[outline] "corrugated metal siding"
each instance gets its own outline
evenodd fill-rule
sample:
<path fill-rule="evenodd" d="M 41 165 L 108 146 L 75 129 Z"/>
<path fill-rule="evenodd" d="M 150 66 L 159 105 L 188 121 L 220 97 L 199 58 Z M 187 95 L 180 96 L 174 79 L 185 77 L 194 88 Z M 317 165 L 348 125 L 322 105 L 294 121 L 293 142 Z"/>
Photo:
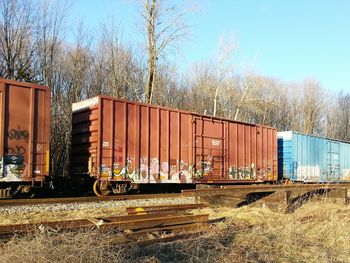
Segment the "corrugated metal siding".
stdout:
<path fill-rule="evenodd" d="M 340 145 L 340 172 L 341 180 L 344 181 L 350 181 L 350 144 L 342 143 Z"/>
<path fill-rule="evenodd" d="M 287 178 L 294 181 L 313 182 L 327 182 L 350 181 L 350 144 L 335 140 L 289 131 L 287 132 L 278 132 L 278 150 L 279 172 L 280 177 Z"/>
<path fill-rule="evenodd" d="M 4 79 L 0 79 L 0 182 L 37 181 L 42 181 L 44 177 L 49 174 L 49 167 L 48 158 L 49 154 L 50 120 L 50 90 L 48 87 L 27 83 L 13 81 Z"/>
<path fill-rule="evenodd" d="M 224 119 L 210 117 L 184 111 L 101 96 L 73 104 L 73 159 L 73 173 L 89 173 L 94 176 L 116 180 L 130 180 L 136 183 L 180 183 L 205 182 L 211 183 L 218 182 L 243 181 L 270 181 L 277 180 L 277 130 L 270 127 L 237 122 Z"/>

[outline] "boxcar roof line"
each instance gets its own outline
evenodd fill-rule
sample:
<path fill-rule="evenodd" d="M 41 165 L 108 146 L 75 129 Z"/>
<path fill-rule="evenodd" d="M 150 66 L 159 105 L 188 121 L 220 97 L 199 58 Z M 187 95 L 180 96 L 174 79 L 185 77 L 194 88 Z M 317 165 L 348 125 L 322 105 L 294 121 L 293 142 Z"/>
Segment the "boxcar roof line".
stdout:
<path fill-rule="evenodd" d="M 327 139 L 328 140 L 340 142 L 350 144 L 350 141 L 341 140 L 333 138 L 322 136 L 310 134 L 305 133 L 297 131 L 293 131 L 289 130 L 291 131 L 279 131 L 278 133 L 278 137 L 280 137 L 280 134 L 283 133 L 290 133 L 299 134 L 312 137 L 323 139 Z"/>
<path fill-rule="evenodd" d="M 136 101 L 132 101 L 124 99 L 116 98 L 109 96 L 101 95 L 97 95 L 99 96 L 92 97 L 72 104 L 72 108 L 73 112 L 77 112 L 82 111 L 87 109 L 87 107 L 84 107 L 78 108 L 78 104 L 79 104 L 88 100 L 93 100 L 91 99 L 98 98 L 114 100 L 126 103 L 130 103 L 142 106 L 147 106 L 151 108 L 158 109 L 162 109 L 167 110 L 173 112 L 190 113 L 194 115 L 212 119 L 226 121 L 249 125 L 253 126 L 257 126 L 267 128 L 272 128 L 277 130 L 277 128 L 266 125 L 252 123 L 225 118 L 202 114 L 197 112 L 188 111 L 164 106 L 161 106 L 153 104 L 149 104 L 141 102 Z M 90 105 L 91 107 L 96 106 L 98 102 L 95 103 Z"/>
<path fill-rule="evenodd" d="M 51 89 L 47 86 L 36 84 L 35 83 L 23 82 L 12 80 L 7 79 L 3 78 L 0 77 L 0 81 L 1 83 L 5 83 L 10 85 L 14 85 L 18 86 L 27 87 L 39 89 L 46 91 L 50 91 Z"/>

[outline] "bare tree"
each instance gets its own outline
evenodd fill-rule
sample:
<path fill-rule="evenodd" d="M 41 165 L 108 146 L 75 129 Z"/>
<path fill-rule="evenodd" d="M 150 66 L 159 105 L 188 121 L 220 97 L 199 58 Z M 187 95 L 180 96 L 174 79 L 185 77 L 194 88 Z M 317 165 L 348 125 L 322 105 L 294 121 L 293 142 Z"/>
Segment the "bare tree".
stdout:
<path fill-rule="evenodd" d="M 257 86 L 257 78 L 255 78 L 253 74 L 249 73 L 242 79 L 242 83 L 240 91 L 240 99 L 237 105 L 235 114 L 234 119 L 234 120 L 238 120 L 239 119 L 239 115 L 243 107 L 244 108 L 249 108 L 249 106 L 253 104 L 251 104 L 252 100 L 254 100 L 253 95 L 252 95 Z"/>
<path fill-rule="evenodd" d="M 37 56 L 36 54 L 37 79 L 40 83 L 50 86 L 54 93 L 56 88 L 55 75 L 60 50 L 64 41 L 64 35 L 68 10 L 70 6 L 70 1 L 54 1 L 46 0 L 41 2 L 35 15 L 36 36 L 37 42 Z"/>
<path fill-rule="evenodd" d="M 97 47 L 97 52 L 95 52 L 95 57 L 97 64 L 96 73 L 100 73 L 99 79 L 102 85 L 106 88 L 100 92 L 113 96 L 118 98 L 142 100 L 142 93 L 143 87 L 141 87 L 144 78 L 143 69 L 141 69 L 140 63 L 131 47 L 126 47 L 122 42 L 122 35 L 117 25 L 113 21 L 108 25 L 103 25 L 102 30 L 102 34 Z"/>
<path fill-rule="evenodd" d="M 350 94 L 341 92 L 337 95 L 329 95 L 328 105 L 327 112 L 327 118 L 326 127 L 327 133 L 325 134 L 329 137 L 338 139 L 343 140 L 350 141 Z"/>
<path fill-rule="evenodd" d="M 35 73 L 33 71 L 33 58 L 37 48 L 34 37 L 33 16 L 35 12 L 34 8 L 30 1 L 22 0 L 3 0 L 0 4 L 0 73 L 2 77 L 18 80 L 32 81 L 35 77 Z"/>
<path fill-rule="evenodd" d="M 183 40 L 189 34 L 189 26 L 184 21 L 185 16 L 193 9 L 186 6 L 175 1 L 157 0 L 144 0 L 141 14 L 146 31 L 147 39 L 147 77 L 145 87 L 145 101 L 148 103 L 152 103 L 152 99 L 156 81 L 158 64 L 159 64 L 159 59 L 166 56 L 166 50 L 173 47 L 179 41 Z"/>
<path fill-rule="evenodd" d="M 305 80 L 303 84 L 303 91 L 304 95 L 301 104 L 301 110 L 303 115 L 302 132 L 309 134 L 319 134 L 320 130 L 321 125 L 320 125 L 323 113 L 322 111 L 324 106 L 323 92 L 318 81 L 312 80 Z"/>
<path fill-rule="evenodd" d="M 350 94 L 348 93 L 345 94 L 341 92 L 338 96 L 337 102 L 338 106 L 338 115 L 336 118 L 338 125 L 337 131 L 336 138 L 343 140 L 350 141 Z"/>
<path fill-rule="evenodd" d="M 225 81 L 226 77 L 226 74 L 230 71 L 230 67 L 226 65 L 227 61 L 231 58 L 232 54 L 235 49 L 236 45 L 234 39 L 230 39 L 228 40 L 224 38 L 221 38 L 219 46 L 219 58 L 217 66 L 217 78 L 218 82 L 216 83 L 213 107 L 213 116 L 216 116 L 217 112 L 217 102 L 219 93 L 219 89 L 221 85 L 221 83 Z M 228 83 L 230 82 L 225 82 Z"/>
<path fill-rule="evenodd" d="M 93 53 L 91 49 L 91 40 L 81 26 L 80 26 L 76 35 L 75 45 L 63 45 L 59 50 L 55 59 L 55 89 L 52 98 L 52 107 L 51 112 L 52 120 L 51 124 L 52 136 L 51 142 L 52 154 L 51 160 L 53 169 L 52 176 L 65 176 L 69 175 L 70 169 L 71 129 L 71 121 L 72 115 L 71 108 L 71 104 L 87 97 L 91 82 L 91 67 L 93 63 Z"/>
<path fill-rule="evenodd" d="M 265 88 L 261 90 L 261 91 L 266 99 L 264 103 L 264 108 L 265 108 L 262 119 L 256 120 L 256 122 L 275 127 L 279 130 L 283 131 L 290 130 L 290 116 L 289 107 L 288 92 L 288 88 L 286 84 L 280 81 L 275 79 L 269 78 L 265 84 Z"/>
<path fill-rule="evenodd" d="M 215 89 L 217 81 L 217 74 L 215 64 L 210 62 L 205 63 L 197 63 L 193 64 L 191 69 L 187 77 L 187 82 L 189 87 L 189 96 L 192 103 L 189 108 L 191 111 L 195 111 L 200 113 L 212 115 L 214 97 Z"/>

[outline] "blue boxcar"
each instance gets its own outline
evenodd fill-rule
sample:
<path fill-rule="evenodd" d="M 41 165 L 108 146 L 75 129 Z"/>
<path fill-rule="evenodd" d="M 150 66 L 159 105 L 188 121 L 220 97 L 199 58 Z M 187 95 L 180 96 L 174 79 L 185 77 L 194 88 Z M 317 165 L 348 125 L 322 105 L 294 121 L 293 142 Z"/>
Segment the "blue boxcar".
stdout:
<path fill-rule="evenodd" d="M 290 131 L 286 131 L 284 132 L 278 132 L 278 169 L 280 178 L 289 179 L 293 181 L 308 182 L 350 182 L 350 143 L 332 139 L 319 137 Z"/>

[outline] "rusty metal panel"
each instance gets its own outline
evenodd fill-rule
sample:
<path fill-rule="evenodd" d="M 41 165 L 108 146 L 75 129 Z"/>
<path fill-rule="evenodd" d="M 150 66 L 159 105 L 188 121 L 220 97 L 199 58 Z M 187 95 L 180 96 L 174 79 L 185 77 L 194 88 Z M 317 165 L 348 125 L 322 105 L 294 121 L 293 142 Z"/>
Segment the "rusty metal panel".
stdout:
<path fill-rule="evenodd" d="M 195 164 L 195 170 L 200 176 L 202 181 L 210 181 L 220 180 L 221 182 L 228 181 L 273 181 L 277 180 L 277 130 L 274 128 L 225 120 L 221 121 L 221 130 L 216 119 L 213 119 L 207 122 L 205 126 L 196 125 L 196 134 L 197 138 L 195 147 L 196 151 L 197 160 Z M 221 166 L 221 173 L 218 172 L 218 161 L 222 152 L 223 163 Z M 217 147 L 214 145 L 221 145 L 221 142 L 228 147 Z M 225 125 L 228 125 L 228 132 L 225 134 Z M 211 143 L 202 143 L 211 138 Z M 199 161 L 203 165 L 200 167 Z"/>
<path fill-rule="evenodd" d="M 73 104 L 73 159 L 75 163 L 75 168 L 80 167 L 77 172 L 84 173 L 114 181 L 130 181 L 134 183 L 191 183 L 195 182 L 224 183 L 247 181 L 268 181 L 277 180 L 277 131 L 273 128 L 200 115 L 184 111 L 107 97 L 101 96 Z M 86 132 L 79 132 L 83 125 Z"/>
<path fill-rule="evenodd" d="M 194 117 L 195 127 L 194 136 L 195 144 L 194 151 L 195 158 L 194 169 L 196 172 L 196 176 L 202 179 L 219 179 L 223 177 L 225 173 L 224 168 L 225 149 L 224 126 L 224 122 L 219 119 L 208 118 L 200 116 L 201 117 Z"/>
<path fill-rule="evenodd" d="M 41 86 L 33 84 L 0 79 L 0 178 L 0 182 L 26 182 L 43 181 L 45 177 L 49 175 L 49 158 L 50 116 L 50 89 L 45 86 Z"/>

